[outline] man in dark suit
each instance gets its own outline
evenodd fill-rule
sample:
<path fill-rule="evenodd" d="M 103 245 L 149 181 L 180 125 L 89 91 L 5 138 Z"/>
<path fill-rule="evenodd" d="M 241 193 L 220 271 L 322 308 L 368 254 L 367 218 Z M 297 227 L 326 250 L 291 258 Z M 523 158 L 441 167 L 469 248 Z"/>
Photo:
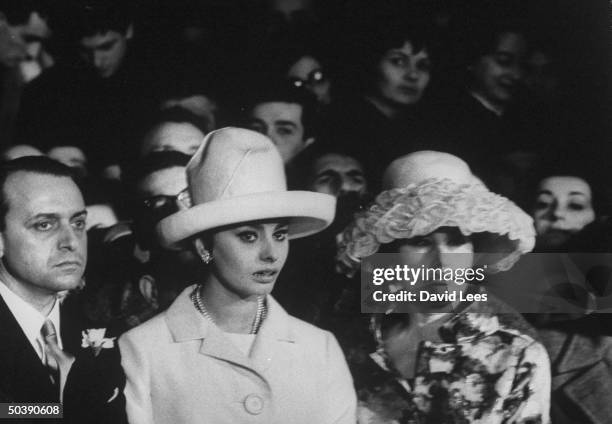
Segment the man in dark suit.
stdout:
<path fill-rule="evenodd" d="M 81 349 L 81 326 L 60 305 L 60 297 L 81 284 L 87 258 L 86 211 L 83 198 L 67 167 L 44 157 L 25 157 L 0 165 L 0 393 L 11 402 L 59 402 L 65 400 L 65 415 L 72 423 L 82 418 L 83 399 L 95 399 L 88 402 L 89 414 L 95 414 L 111 407 L 106 401 L 121 400 L 121 376 L 111 371 L 105 377 L 102 369 L 113 362 L 106 362 L 108 354 L 101 355 L 92 353 L 92 349 Z M 87 422 L 94 422 L 104 414 L 99 414 Z M 119 385 L 111 387 L 116 377 Z M 92 375 L 99 377 L 91 382 Z M 99 356 L 101 361 L 93 360 Z"/>

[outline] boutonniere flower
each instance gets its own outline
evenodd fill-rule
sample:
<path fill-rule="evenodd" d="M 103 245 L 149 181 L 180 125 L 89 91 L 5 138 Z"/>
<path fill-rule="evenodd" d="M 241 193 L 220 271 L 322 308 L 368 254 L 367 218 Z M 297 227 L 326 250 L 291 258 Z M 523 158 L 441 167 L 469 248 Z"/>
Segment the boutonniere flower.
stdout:
<path fill-rule="evenodd" d="M 109 349 L 114 347 L 114 341 L 116 337 L 109 338 L 105 337 L 106 328 L 102 328 L 98 329 L 88 329 L 82 332 L 82 339 L 81 348 L 93 348 L 94 356 L 98 356 L 102 349 Z"/>

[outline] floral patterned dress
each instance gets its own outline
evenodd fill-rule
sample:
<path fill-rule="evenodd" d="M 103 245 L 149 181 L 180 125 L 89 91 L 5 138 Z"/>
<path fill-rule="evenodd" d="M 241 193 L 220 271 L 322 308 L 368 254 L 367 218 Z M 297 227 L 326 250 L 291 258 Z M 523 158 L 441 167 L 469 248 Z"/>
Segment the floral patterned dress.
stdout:
<path fill-rule="evenodd" d="M 473 308 L 469 307 L 463 312 L 442 323 L 438 330 L 441 342 L 421 341 L 417 349 L 414 378 L 406 379 L 396 372 L 384 348 L 381 335 L 381 320 L 372 319 L 372 329 L 378 341 L 378 348 L 369 358 L 356 366 L 352 363 L 359 397 L 359 424 L 408 424 L 521 423 L 548 423 L 550 400 L 550 363 L 544 347 L 523 331 L 501 324 L 496 314 L 467 312 Z"/>

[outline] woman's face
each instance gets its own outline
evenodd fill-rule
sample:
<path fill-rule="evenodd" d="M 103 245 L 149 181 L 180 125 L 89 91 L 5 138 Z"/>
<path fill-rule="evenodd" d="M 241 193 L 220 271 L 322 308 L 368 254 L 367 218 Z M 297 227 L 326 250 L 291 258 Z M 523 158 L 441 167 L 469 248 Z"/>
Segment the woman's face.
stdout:
<path fill-rule="evenodd" d="M 473 66 L 472 71 L 474 80 L 472 90 L 493 104 L 502 106 L 511 102 L 514 98 L 517 90 L 525 75 L 524 68 L 527 50 L 526 41 L 523 35 L 511 32 L 500 35 L 495 50 L 479 58 Z"/>
<path fill-rule="evenodd" d="M 329 104 L 331 100 L 330 90 L 331 84 L 325 73 L 321 64 L 318 60 L 311 56 L 306 55 L 298 59 L 288 70 L 287 76 L 292 83 L 298 87 L 303 87 L 313 93 L 319 102 L 325 104 Z"/>
<path fill-rule="evenodd" d="M 403 240 L 399 247 L 399 253 L 402 263 L 412 268 L 421 268 L 419 267 L 450 269 L 454 271 L 461 269 L 470 269 L 474 264 L 474 248 L 473 243 L 469 237 L 465 236 L 455 227 L 443 227 L 425 236 L 421 236 Z M 434 293 L 442 293 L 449 288 L 453 290 L 463 289 L 468 285 L 464 284 L 459 285 L 452 281 L 428 281 L 417 282 L 422 288 Z"/>
<path fill-rule="evenodd" d="M 243 298 L 265 295 L 270 293 L 280 272 L 284 265 L 288 252 L 288 224 L 284 221 L 269 222 L 265 221 L 248 224 L 217 232 L 212 236 L 212 276 L 227 290 Z"/>
<path fill-rule="evenodd" d="M 544 241 L 546 245 L 552 247 L 561 245 L 568 239 L 570 235 L 579 231 L 588 224 L 594 221 L 595 215 L 592 204 L 592 193 L 589 184 L 581 178 L 570 176 L 552 176 L 541 181 L 538 187 L 537 196 L 532 215 L 535 223 L 536 231 L 541 241 Z"/>
<path fill-rule="evenodd" d="M 384 54 L 377 67 L 377 78 L 375 88 L 375 95 L 388 103 L 404 106 L 416 104 L 421 99 L 430 80 L 430 75 L 431 65 L 429 55 L 426 50 L 415 51 L 410 41 L 406 41 L 402 47 L 390 49 Z"/>

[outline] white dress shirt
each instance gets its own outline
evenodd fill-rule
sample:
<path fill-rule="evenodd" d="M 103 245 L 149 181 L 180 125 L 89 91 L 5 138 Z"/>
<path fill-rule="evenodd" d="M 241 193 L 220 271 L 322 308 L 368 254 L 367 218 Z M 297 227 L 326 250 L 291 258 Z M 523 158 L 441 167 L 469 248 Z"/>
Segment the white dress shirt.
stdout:
<path fill-rule="evenodd" d="M 41 329 L 45 321 L 50 318 L 58 334 L 58 341 L 60 348 L 63 348 L 60 333 L 60 302 L 56 299 L 53 307 L 48 316 L 44 316 L 35 308 L 7 287 L 4 283 L 0 281 L 0 295 L 17 321 L 22 330 L 43 363 L 46 363 L 44 344 L 41 333 Z"/>

